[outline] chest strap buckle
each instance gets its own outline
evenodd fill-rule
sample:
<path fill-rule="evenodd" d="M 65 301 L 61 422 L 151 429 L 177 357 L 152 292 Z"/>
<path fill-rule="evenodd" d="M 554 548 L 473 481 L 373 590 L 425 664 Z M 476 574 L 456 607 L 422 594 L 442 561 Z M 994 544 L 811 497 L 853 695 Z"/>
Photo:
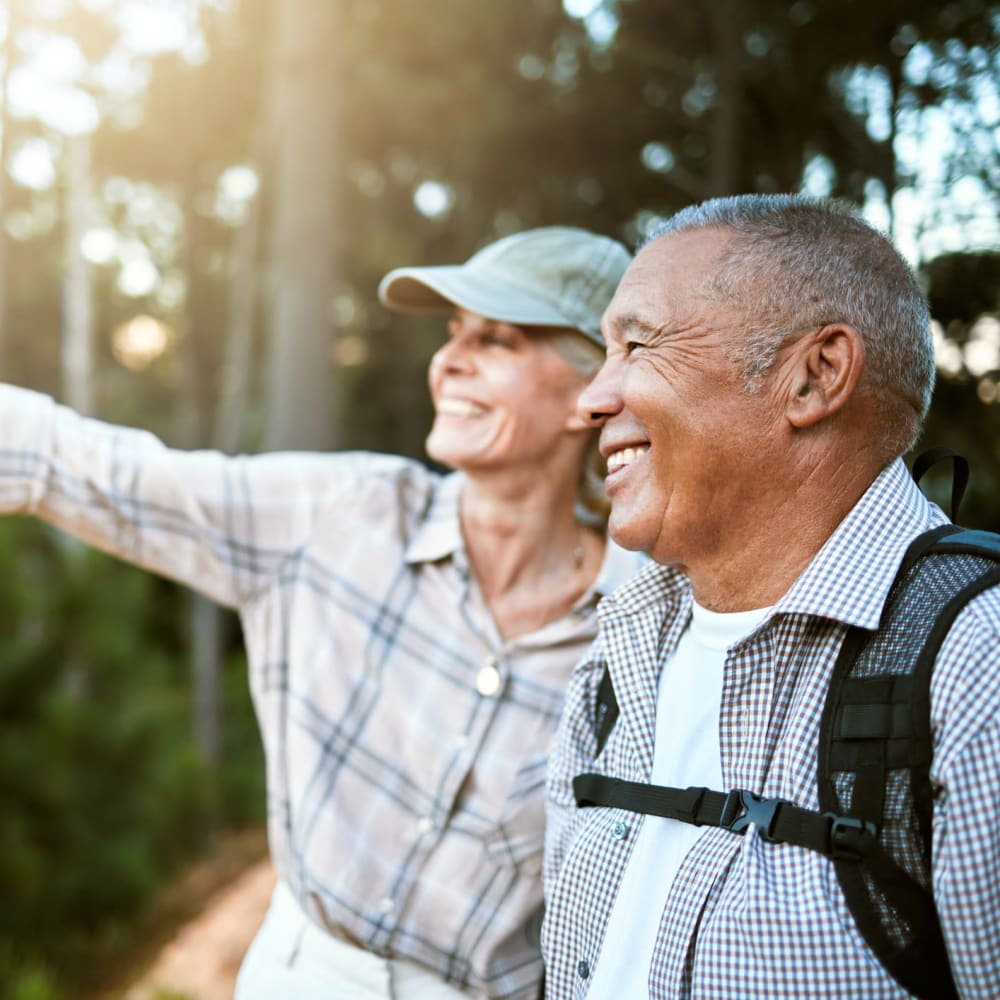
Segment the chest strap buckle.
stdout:
<path fill-rule="evenodd" d="M 750 824 L 754 824 L 761 840 L 771 843 L 782 843 L 782 839 L 774 835 L 774 828 L 780 807 L 785 804 L 782 800 L 765 798 L 745 789 L 734 789 L 729 791 L 724 802 L 719 825 L 735 833 L 743 833 Z"/>

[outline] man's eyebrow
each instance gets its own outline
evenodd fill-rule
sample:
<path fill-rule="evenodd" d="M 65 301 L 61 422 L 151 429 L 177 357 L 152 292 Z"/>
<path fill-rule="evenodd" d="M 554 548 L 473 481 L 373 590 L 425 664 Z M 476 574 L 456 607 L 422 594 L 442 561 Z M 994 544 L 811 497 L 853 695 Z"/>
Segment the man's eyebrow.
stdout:
<path fill-rule="evenodd" d="M 658 327 L 651 324 L 636 313 L 625 313 L 614 317 L 609 325 L 617 332 L 626 333 L 637 331 L 642 333 L 651 334 L 655 333 Z"/>

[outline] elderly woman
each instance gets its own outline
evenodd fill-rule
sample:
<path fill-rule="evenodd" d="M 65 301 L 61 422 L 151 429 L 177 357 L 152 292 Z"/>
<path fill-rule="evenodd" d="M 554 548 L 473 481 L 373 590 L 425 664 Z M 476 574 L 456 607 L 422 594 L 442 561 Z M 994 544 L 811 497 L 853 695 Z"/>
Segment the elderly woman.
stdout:
<path fill-rule="evenodd" d="M 457 471 L 444 477 L 409 459 L 375 454 L 269 454 L 247 457 L 170 450 L 148 434 L 85 420 L 47 398 L 12 387 L 0 388 L 0 503 L 6 511 L 29 511 L 110 552 L 190 585 L 240 613 L 267 764 L 269 841 L 279 882 L 267 917 L 243 965 L 236 993 L 241 1000 L 364 997 L 536 997 L 542 980 L 538 940 L 545 765 L 569 673 L 596 633 L 596 600 L 636 569 L 635 558 L 605 540 L 603 496 L 592 485 L 593 432 L 575 415 L 575 400 L 603 358 L 599 319 L 630 257 L 618 243 L 581 230 L 558 227 L 520 233 L 488 246 L 462 266 L 404 269 L 388 274 L 379 290 L 383 302 L 400 310 L 449 310 L 448 336 L 430 364 L 429 382 L 436 413 L 426 447 L 432 459 Z"/>

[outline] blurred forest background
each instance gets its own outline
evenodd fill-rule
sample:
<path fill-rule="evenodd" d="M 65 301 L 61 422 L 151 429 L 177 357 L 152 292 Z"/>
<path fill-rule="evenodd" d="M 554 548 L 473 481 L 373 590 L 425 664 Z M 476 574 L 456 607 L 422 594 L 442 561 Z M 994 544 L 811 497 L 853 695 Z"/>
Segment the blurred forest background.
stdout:
<path fill-rule="evenodd" d="M 950 444 L 972 460 L 973 476 L 962 522 L 1000 530 L 1000 223 L 1000 5 L 976 0 L 502 0 L 5 0 L 0 18 L 0 378 L 46 391 L 91 415 L 149 428 L 173 445 L 227 450 L 370 448 L 419 456 L 430 417 L 423 368 L 440 335 L 440 321 L 389 315 L 376 301 L 377 280 L 393 265 L 458 262 L 498 235 L 541 224 L 577 224 L 635 243 L 655 220 L 692 201 L 731 192 L 800 190 L 850 199 L 892 236 L 923 277 L 932 303 L 941 378 L 924 446 Z M 262 764 L 236 621 L 183 591 L 68 542 L 29 520 L 0 520 L 0 632 L 0 996 L 28 1000 L 87 996 L 142 946 L 142 914 L 159 888 L 227 831 L 262 824 Z M 946 496 L 948 480 L 938 477 L 927 488 Z"/>

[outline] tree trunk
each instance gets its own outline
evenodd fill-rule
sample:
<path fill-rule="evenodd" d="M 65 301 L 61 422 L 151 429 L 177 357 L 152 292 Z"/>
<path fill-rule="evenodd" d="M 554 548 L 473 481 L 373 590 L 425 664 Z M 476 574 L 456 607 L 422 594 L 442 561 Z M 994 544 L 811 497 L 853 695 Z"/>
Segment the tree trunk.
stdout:
<path fill-rule="evenodd" d="M 253 338 L 256 315 L 257 266 L 260 238 L 260 197 L 258 191 L 248 206 L 247 215 L 233 237 L 233 264 L 229 286 L 226 335 L 219 396 L 211 431 L 210 447 L 228 453 L 236 452 L 241 446 L 252 372 Z M 223 611 L 216 605 L 195 593 L 190 606 L 191 660 L 195 709 L 195 728 L 197 743 L 206 760 L 213 766 L 221 763 L 224 721 L 221 708 L 220 684 L 223 656 Z M 259 178 L 263 130 L 257 129 L 253 159 Z"/>
<path fill-rule="evenodd" d="M 270 340 L 267 392 L 268 417 L 263 446 L 268 449 L 327 449 L 334 443 L 333 419 L 335 398 L 331 352 L 331 305 L 335 283 L 335 188 L 331 168 L 336 150 L 335 124 L 332 109 L 335 78 L 335 16 L 339 4 L 309 0 L 275 0 L 272 9 L 274 44 L 271 69 L 268 135 L 273 157 L 269 180 L 272 211 L 269 246 Z"/>
<path fill-rule="evenodd" d="M 66 248 L 66 269 L 64 279 L 61 362 L 62 366 L 62 392 L 64 401 L 80 413 L 93 414 L 93 293 L 88 264 L 82 253 L 82 244 L 88 222 L 90 191 L 90 139 L 88 135 L 69 135 L 66 140 L 67 171 Z"/>
<path fill-rule="evenodd" d="M 0 71 L 0 372 L 7 373 L 7 347 L 9 336 L 7 327 L 8 253 L 9 241 L 4 223 L 8 199 L 9 183 L 6 164 L 10 149 L 10 129 L 12 117 L 9 110 L 8 89 L 15 48 L 15 35 L 18 27 L 17 6 L 14 0 L 7 2 L 7 30 L 2 53 L 3 65 Z"/>
<path fill-rule="evenodd" d="M 716 103 L 710 135 L 709 197 L 725 196 L 736 193 L 739 170 L 742 88 L 740 68 L 742 64 L 742 32 L 743 0 L 715 0 L 710 9 L 717 86 Z"/>
<path fill-rule="evenodd" d="M 240 446 L 252 371 L 253 334 L 256 315 L 257 259 L 259 244 L 260 216 L 260 192 L 250 202 L 247 216 L 235 235 L 233 250 L 234 263 L 229 287 L 226 341 L 221 378 L 220 396 L 216 412 L 212 437 L 212 447 L 225 452 L 235 452 Z"/>

